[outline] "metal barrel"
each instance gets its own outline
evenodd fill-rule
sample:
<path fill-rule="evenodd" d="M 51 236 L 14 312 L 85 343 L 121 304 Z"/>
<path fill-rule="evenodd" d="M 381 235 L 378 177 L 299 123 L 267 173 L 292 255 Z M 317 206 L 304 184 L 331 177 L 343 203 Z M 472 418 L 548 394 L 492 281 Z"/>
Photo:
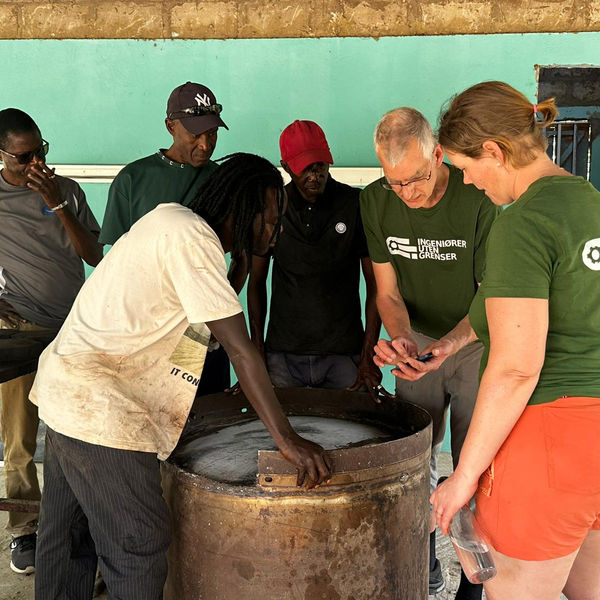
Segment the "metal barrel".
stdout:
<path fill-rule="evenodd" d="M 388 441 L 327 452 L 335 472 L 330 483 L 308 492 L 296 487 L 295 469 L 275 451 L 259 452 L 257 481 L 252 485 L 234 485 L 189 472 L 178 466 L 178 450 L 163 465 L 163 489 L 171 514 L 172 540 L 168 554 L 169 571 L 165 591 L 165 600 L 426 600 L 428 591 L 429 465 L 432 423 L 426 411 L 409 403 L 384 399 L 378 406 L 367 393 L 296 388 L 275 390 L 287 416 L 310 415 L 384 426 L 394 433 Z M 257 417 L 243 395 L 217 394 L 200 398 L 193 409 L 179 446 L 188 440 Z"/>

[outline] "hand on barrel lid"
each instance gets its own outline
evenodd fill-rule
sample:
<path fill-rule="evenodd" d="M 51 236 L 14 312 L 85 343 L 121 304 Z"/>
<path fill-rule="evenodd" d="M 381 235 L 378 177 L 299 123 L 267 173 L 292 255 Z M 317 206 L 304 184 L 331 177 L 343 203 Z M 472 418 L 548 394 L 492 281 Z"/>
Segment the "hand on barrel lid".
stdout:
<path fill-rule="evenodd" d="M 323 483 L 328 483 L 330 479 L 332 471 L 331 467 L 322 447 L 321 446 L 302 437 L 293 432 L 292 437 L 279 445 L 279 449 L 284 458 L 293 464 L 298 468 L 297 487 L 305 486 L 307 490 L 317 487 Z"/>
<path fill-rule="evenodd" d="M 327 462 L 322 447 L 301 437 L 295 432 L 283 411 L 274 391 L 263 360 L 255 345 L 250 341 L 243 313 L 206 323 L 209 328 L 226 350 L 239 381 L 241 388 L 270 433 L 283 456 L 298 468 L 298 485 L 306 484 L 307 490 L 329 480 L 331 473 L 331 469 Z"/>

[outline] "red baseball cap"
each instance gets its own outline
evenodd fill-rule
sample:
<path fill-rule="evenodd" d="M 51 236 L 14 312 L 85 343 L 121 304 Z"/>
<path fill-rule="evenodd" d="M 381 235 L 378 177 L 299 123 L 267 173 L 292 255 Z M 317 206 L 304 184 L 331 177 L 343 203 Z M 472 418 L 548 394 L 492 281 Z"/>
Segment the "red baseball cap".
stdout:
<path fill-rule="evenodd" d="M 279 142 L 282 160 L 286 162 L 294 174 L 299 174 L 309 165 L 317 162 L 334 163 L 324 132 L 316 122 L 301 120 L 296 120 L 285 128 L 280 137 Z"/>

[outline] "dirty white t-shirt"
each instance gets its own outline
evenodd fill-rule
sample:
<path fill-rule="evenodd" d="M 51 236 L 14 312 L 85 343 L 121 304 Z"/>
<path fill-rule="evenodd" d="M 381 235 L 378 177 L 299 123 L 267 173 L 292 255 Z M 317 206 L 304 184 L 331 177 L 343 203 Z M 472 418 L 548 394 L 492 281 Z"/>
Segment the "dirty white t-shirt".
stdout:
<path fill-rule="evenodd" d="M 201 374 L 210 334 L 205 322 L 234 316 L 243 310 L 228 280 L 224 251 L 216 234 L 203 219 L 178 203 L 161 204 L 137 222 L 128 233 L 121 237 L 85 283 L 57 337 L 41 356 L 38 371 L 30 397 L 39 407 L 40 417 L 55 431 L 86 442 L 121 449 L 156 452 L 161 460 L 170 454 L 177 442 L 188 415 Z"/>

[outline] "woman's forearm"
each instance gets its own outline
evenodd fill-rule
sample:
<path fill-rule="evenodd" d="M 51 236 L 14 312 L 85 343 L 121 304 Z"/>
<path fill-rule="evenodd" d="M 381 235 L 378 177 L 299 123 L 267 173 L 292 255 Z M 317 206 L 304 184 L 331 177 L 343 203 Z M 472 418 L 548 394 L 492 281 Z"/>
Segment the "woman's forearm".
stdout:
<path fill-rule="evenodd" d="M 489 365 L 482 378 L 475 408 L 467 436 L 463 445 L 457 471 L 472 481 L 476 481 L 488 467 L 513 428 L 526 406 L 538 380 L 538 375 L 522 375 Z"/>
<path fill-rule="evenodd" d="M 499 449 L 506 439 L 525 408 L 537 384 L 544 361 L 546 340 L 548 328 L 548 301 L 541 299 L 515 298 L 487 298 L 486 309 L 491 341 L 488 362 L 481 381 L 476 404 L 468 434 L 462 448 L 458 469 L 472 481 L 477 478 L 490 464 Z"/>

